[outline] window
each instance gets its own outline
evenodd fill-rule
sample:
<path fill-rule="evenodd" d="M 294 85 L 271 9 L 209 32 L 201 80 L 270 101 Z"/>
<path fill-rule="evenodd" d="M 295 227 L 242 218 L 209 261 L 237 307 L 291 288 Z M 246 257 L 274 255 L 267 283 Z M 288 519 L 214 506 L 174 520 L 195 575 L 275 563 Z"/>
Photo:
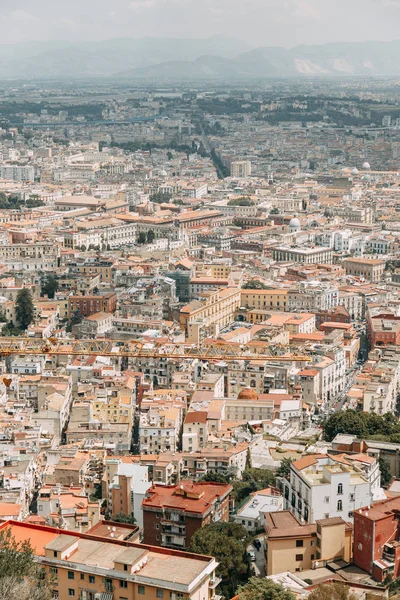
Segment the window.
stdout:
<path fill-rule="evenodd" d="M 85 579 L 85 577 L 84 573 L 81 573 L 80 575 L 80 579 L 83 580 Z"/>
<path fill-rule="evenodd" d="M 57 557 L 57 551 L 53 551 L 53 554 L 56 559 Z M 39 508 L 40 510 L 40 507 Z"/>
<path fill-rule="evenodd" d="M 58 571 L 58 568 L 56 567 L 50 567 L 50 571 L 52 575 L 57 575 Z"/>
<path fill-rule="evenodd" d="M 311 560 L 314 560 L 314 554 L 311 554 Z"/>
<path fill-rule="evenodd" d="M 139 585 L 138 588 L 138 594 L 143 595 L 145 594 L 145 586 L 141 585 Z"/>
<path fill-rule="evenodd" d="M 128 582 L 126 581 L 120 580 L 119 585 L 120 583 L 120 588 L 127 588 L 128 586 Z"/>
<path fill-rule="evenodd" d="M 301 554 L 296 554 L 296 561 L 302 561 L 303 559 L 303 555 Z"/>
<path fill-rule="evenodd" d="M 349 519 L 350 518 L 353 518 L 353 511 L 350 511 L 348 514 Z"/>
<path fill-rule="evenodd" d="M 329 497 L 325 497 L 324 499 L 325 503 L 329 503 Z"/>
<path fill-rule="evenodd" d="M 128 566 L 129 565 L 125 564 L 122 566 L 124 567 L 124 571 L 127 571 L 128 570 Z"/>
<path fill-rule="evenodd" d="M 342 500 L 339 500 L 337 503 L 337 511 L 342 511 L 343 509 L 343 505 Z"/>
<path fill-rule="evenodd" d="M 89 575 L 89 582 L 90 584 L 94 584 L 95 582 L 95 576 L 93 575 Z"/>
<path fill-rule="evenodd" d="M 164 598 L 164 591 L 160 589 L 157 589 L 156 592 L 156 597 L 159 598 Z"/>
<path fill-rule="evenodd" d="M 110 592 L 113 591 L 112 580 L 113 579 L 106 578 L 105 581 L 105 587 L 106 591 Z"/>
<path fill-rule="evenodd" d="M 303 540 L 296 540 L 296 547 L 303 547 Z"/>
<path fill-rule="evenodd" d="M 338 484 L 337 493 L 338 495 L 342 495 L 343 493 L 343 484 L 341 483 Z"/>
<path fill-rule="evenodd" d="M 68 579 L 73 580 L 74 578 L 74 572 L 70 571 L 68 571 Z"/>
<path fill-rule="evenodd" d="M 75 590 L 71 588 L 68 589 L 68 594 L 70 597 L 74 597 L 75 595 Z"/>

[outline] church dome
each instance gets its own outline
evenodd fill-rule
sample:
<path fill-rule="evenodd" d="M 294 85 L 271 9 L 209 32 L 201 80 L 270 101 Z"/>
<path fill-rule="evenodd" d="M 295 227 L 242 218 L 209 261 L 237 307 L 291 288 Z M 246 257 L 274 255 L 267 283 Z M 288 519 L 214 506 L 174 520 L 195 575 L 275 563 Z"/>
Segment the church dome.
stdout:
<path fill-rule="evenodd" d="M 238 397 L 239 400 L 249 400 L 251 401 L 258 400 L 259 396 L 255 390 L 249 387 L 242 389 L 239 394 Z"/>
<path fill-rule="evenodd" d="M 362 167 L 364 170 L 368 170 L 371 169 L 370 163 L 368 162 L 364 162 L 362 166 Z"/>
<path fill-rule="evenodd" d="M 301 228 L 301 224 L 298 218 L 297 217 L 293 217 L 290 222 L 289 224 L 289 228 L 293 231 L 299 231 Z"/>

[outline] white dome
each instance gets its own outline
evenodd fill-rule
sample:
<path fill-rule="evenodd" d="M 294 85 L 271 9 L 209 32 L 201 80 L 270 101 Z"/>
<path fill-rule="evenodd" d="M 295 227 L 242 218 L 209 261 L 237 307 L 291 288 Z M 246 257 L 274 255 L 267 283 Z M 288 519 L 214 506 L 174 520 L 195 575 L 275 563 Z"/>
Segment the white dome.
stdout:
<path fill-rule="evenodd" d="M 356 175 L 360 172 L 359 171 L 357 168 L 353 168 L 351 172 L 353 176 L 354 175 Z"/>
<path fill-rule="evenodd" d="M 298 218 L 294 217 L 290 220 L 289 227 L 292 230 L 300 230 L 301 228 L 301 224 Z"/>
<path fill-rule="evenodd" d="M 371 168 L 371 167 L 369 163 L 368 162 L 364 162 L 363 165 L 363 167 L 362 168 L 366 170 L 372 169 Z"/>

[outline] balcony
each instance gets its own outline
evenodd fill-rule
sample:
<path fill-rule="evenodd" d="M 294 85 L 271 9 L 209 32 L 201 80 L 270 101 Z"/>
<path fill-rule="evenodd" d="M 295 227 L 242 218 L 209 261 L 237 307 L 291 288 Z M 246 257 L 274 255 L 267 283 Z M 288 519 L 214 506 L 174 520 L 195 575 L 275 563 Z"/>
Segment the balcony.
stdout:
<path fill-rule="evenodd" d="M 218 577 L 214 576 L 213 578 L 210 578 L 209 584 L 209 588 L 212 589 L 214 589 L 221 583 L 222 579 Z"/>

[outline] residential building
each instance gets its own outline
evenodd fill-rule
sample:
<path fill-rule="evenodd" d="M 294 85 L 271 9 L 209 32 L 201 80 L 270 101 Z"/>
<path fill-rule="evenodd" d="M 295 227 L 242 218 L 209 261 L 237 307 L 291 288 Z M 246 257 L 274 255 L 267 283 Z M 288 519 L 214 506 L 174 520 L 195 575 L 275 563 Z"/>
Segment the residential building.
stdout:
<path fill-rule="evenodd" d="M 283 478 L 277 478 L 278 486 L 283 492 L 285 500 L 285 509 L 289 509 L 296 516 L 308 523 L 313 523 L 319 520 L 334 517 L 341 517 L 347 521 L 352 521 L 354 511 L 363 506 L 370 504 L 384 495 L 380 485 L 380 473 L 378 461 L 374 458 L 364 454 L 352 455 L 307 455 L 291 463 L 289 479 Z"/>
<path fill-rule="evenodd" d="M 342 261 L 347 275 L 350 275 L 363 278 L 371 282 L 380 282 L 384 274 L 385 264 L 385 260 L 364 258 L 347 258 Z"/>
<path fill-rule="evenodd" d="M 43 565 L 51 577 L 54 600 L 68 600 L 72 597 L 90 600 L 104 599 L 151 600 L 158 598 L 182 600 L 214 600 L 216 595 L 215 588 L 219 581 L 214 574 L 217 564 L 214 558 L 151 547 L 126 540 L 68 531 L 61 533 L 59 529 L 11 521 L 0 524 L 0 530 L 9 531 L 20 542 L 30 542 L 35 558 L 39 565 Z"/>
<path fill-rule="evenodd" d="M 289 511 L 267 512 L 265 521 L 266 539 L 266 569 L 268 577 L 286 571 L 297 572 L 315 568 L 323 561 L 343 560 L 347 562 L 351 562 L 352 552 L 352 526 L 341 517 L 333 517 L 317 520 L 315 524 L 303 523 Z"/>
<path fill-rule="evenodd" d="M 184 549 L 189 547 L 191 536 L 200 528 L 211 523 L 229 521 L 230 496 L 233 487 L 228 484 L 201 482 L 181 481 L 181 483 L 173 486 L 153 485 L 147 492 L 146 498 L 142 501 L 143 517 L 143 531 L 144 543 L 159 546 Z"/>

